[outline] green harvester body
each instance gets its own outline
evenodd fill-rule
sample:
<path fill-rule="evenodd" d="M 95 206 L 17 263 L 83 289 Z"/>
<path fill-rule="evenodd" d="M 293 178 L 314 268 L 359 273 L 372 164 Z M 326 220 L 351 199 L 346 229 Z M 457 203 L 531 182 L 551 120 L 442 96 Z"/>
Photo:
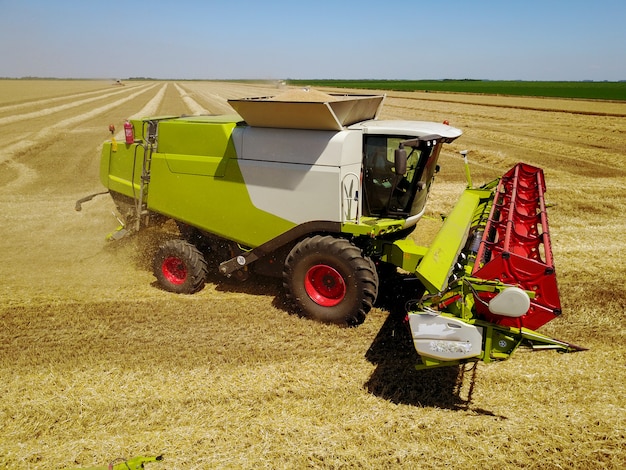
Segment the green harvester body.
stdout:
<path fill-rule="evenodd" d="M 291 101 L 279 97 L 229 100 L 237 114 L 220 116 L 156 117 L 130 121 L 135 134 L 131 142 L 105 142 L 100 167 L 101 181 L 114 199 L 124 224 L 110 238 L 115 239 L 169 219 L 177 223 L 181 238 L 165 244 L 155 256 L 154 273 L 163 289 L 186 294 L 201 290 L 207 271 L 213 268 L 226 276 L 244 280 L 251 272 L 282 277 L 288 299 L 301 314 L 318 320 L 347 325 L 359 324 L 376 301 L 381 277 L 400 271 L 418 282 L 407 315 L 421 368 L 506 359 L 521 345 L 565 352 L 582 349 L 533 331 L 561 313 L 544 200 L 545 185 L 541 169 L 520 163 L 497 180 L 475 189 L 467 172 L 468 185 L 429 246 L 418 246 L 409 235 L 418 228 L 435 175 L 439 172 L 438 158 L 442 147 L 462 135 L 460 131 L 446 124 L 417 121 L 383 121 L 376 119 L 384 97 L 376 95 L 328 95 L 329 100 Z"/>

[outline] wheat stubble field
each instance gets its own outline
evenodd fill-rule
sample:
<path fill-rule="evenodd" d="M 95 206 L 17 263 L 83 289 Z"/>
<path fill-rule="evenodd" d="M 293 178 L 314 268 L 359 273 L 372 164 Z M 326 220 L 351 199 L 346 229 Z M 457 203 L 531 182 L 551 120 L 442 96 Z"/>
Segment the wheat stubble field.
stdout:
<path fill-rule="evenodd" d="M 222 281 L 217 275 L 195 296 L 177 296 L 156 288 L 150 269 L 151 252 L 168 231 L 153 231 L 114 244 L 103 237 L 118 226 L 109 197 L 100 196 L 75 213 L 75 200 L 103 189 L 98 180 L 99 147 L 109 136 L 107 126 L 113 122 L 119 130 L 127 116 L 232 112 L 225 99 L 272 95 L 281 92 L 271 85 L 206 82 L 132 82 L 120 87 L 104 81 L 18 81 L 0 82 L 0 469 L 57 469 L 103 465 L 117 458 L 163 454 L 164 461 L 145 465 L 155 469 L 255 468 L 467 468 L 616 469 L 626 467 L 626 337 L 624 328 L 626 256 L 626 103 L 391 92 L 387 96 L 381 118 L 448 121 L 466 133 L 442 155 L 442 169 L 430 202 L 430 219 L 416 236 L 425 237 L 437 229 L 435 218 L 450 209 L 465 185 L 458 150 L 469 149 L 475 183 L 494 179 L 520 160 L 544 168 L 548 185 L 549 217 L 564 314 L 540 331 L 591 349 L 575 354 L 518 351 L 509 362 L 478 366 L 474 372 L 456 368 L 414 372 L 415 355 L 394 309 L 375 308 L 362 326 L 350 330 L 314 323 L 290 314 L 284 306 L 279 282 L 255 277 L 242 284 Z"/>

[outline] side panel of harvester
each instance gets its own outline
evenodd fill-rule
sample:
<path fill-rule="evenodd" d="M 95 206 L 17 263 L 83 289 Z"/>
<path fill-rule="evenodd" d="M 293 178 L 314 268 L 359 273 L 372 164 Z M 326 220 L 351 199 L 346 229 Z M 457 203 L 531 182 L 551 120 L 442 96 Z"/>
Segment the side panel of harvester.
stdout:
<path fill-rule="evenodd" d="M 143 191 L 143 199 L 149 210 L 250 247 L 256 247 L 305 222 L 312 221 L 341 222 L 356 216 L 358 208 L 344 204 L 344 199 L 356 199 L 359 190 L 360 160 L 363 133 L 356 131 L 307 131 L 288 129 L 260 129 L 236 125 L 237 121 L 206 117 L 191 117 L 159 121 L 156 151 L 150 153 L 149 162 L 144 162 L 144 149 L 141 144 L 119 145 L 117 151 L 113 151 L 110 144 L 104 145 L 101 172 L 102 183 L 112 191 L 136 200 L 141 190 L 142 167 L 149 167 Z M 142 124 L 136 121 L 135 129 Z"/>
<path fill-rule="evenodd" d="M 250 246 L 255 246 L 283 231 L 290 229 L 295 225 L 279 217 L 256 208 L 251 201 L 238 164 L 236 152 L 232 137 L 235 123 L 214 125 L 197 118 L 192 120 L 173 120 L 160 123 L 157 152 L 152 155 L 147 203 L 148 209 L 214 234 Z M 205 145 L 198 145 L 203 140 Z"/>
<path fill-rule="evenodd" d="M 238 162 L 249 194 L 255 207 L 275 214 L 296 224 L 314 221 L 341 222 L 356 218 L 359 208 L 347 205 L 344 201 L 357 199 L 360 183 L 362 148 L 362 131 L 328 131 L 242 127 L 233 131 L 233 139 L 237 148 Z"/>

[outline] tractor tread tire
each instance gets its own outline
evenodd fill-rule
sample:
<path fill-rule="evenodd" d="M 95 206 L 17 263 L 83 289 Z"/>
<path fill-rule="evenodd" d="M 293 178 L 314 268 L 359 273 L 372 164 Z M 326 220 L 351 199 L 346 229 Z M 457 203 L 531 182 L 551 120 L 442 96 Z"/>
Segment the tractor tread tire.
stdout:
<path fill-rule="evenodd" d="M 362 324 L 377 299 L 379 280 L 375 265 L 371 259 L 363 255 L 362 250 L 346 239 L 330 236 L 316 235 L 304 239 L 294 246 L 285 261 L 283 273 L 283 284 L 287 298 L 303 316 L 319 321 L 347 326 L 354 326 Z M 304 279 L 308 270 L 317 265 L 329 266 L 341 275 L 345 283 L 345 297 L 336 306 L 323 306 L 313 300 L 306 292 Z"/>
<path fill-rule="evenodd" d="M 153 273 L 161 287 L 167 291 L 182 294 L 192 294 L 201 290 L 204 286 L 208 273 L 207 263 L 203 255 L 197 247 L 188 241 L 180 239 L 173 239 L 166 242 L 160 246 L 155 255 L 153 261 Z M 172 281 L 172 275 L 168 276 L 166 266 L 167 261 L 172 259 L 176 260 L 184 270 L 184 277 L 182 277 L 175 282 Z"/>

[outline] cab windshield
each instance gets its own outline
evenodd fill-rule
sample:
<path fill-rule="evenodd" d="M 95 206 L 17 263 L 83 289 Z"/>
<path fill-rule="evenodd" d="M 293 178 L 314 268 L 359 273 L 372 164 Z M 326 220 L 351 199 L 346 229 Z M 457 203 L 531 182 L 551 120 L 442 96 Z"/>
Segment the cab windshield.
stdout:
<path fill-rule="evenodd" d="M 364 145 L 364 167 L 363 184 L 364 194 L 363 215 L 370 216 L 396 218 L 402 218 L 420 213 L 425 205 L 427 195 L 435 170 L 440 144 L 434 146 L 420 145 L 416 147 L 407 148 L 407 158 L 406 173 L 398 176 L 395 171 L 394 154 L 400 143 L 412 138 L 404 136 L 394 136 L 366 135 Z"/>

